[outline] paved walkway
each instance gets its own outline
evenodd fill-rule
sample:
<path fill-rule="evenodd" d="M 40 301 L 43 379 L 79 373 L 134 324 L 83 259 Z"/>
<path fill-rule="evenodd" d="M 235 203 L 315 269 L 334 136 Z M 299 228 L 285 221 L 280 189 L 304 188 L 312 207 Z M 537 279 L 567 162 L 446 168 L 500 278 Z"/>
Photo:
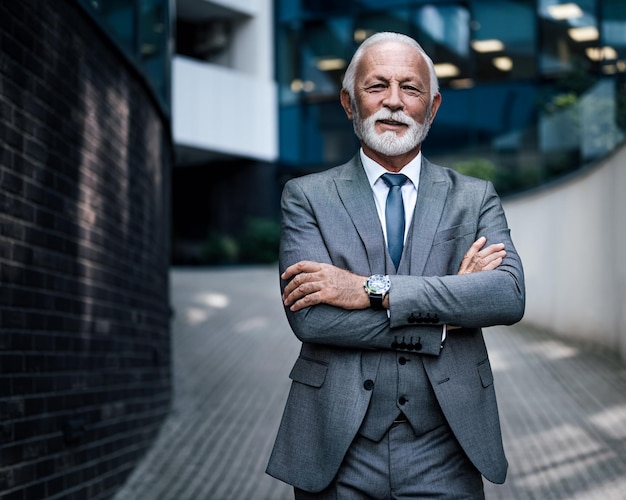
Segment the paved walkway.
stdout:
<path fill-rule="evenodd" d="M 145 457 L 114 500 L 279 500 L 292 498 L 291 488 L 263 474 L 289 387 L 288 373 L 298 353 L 298 342 L 289 330 L 278 296 L 277 270 L 271 266 L 208 270 L 172 270 L 172 304 L 176 312 L 172 323 L 175 396 L 170 415 L 150 452 Z M 496 380 L 505 444 L 510 464 L 508 480 L 502 487 L 486 483 L 487 500 L 626 500 L 626 365 L 606 353 L 590 352 L 583 347 L 522 326 L 487 329 L 486 336 Z"/>

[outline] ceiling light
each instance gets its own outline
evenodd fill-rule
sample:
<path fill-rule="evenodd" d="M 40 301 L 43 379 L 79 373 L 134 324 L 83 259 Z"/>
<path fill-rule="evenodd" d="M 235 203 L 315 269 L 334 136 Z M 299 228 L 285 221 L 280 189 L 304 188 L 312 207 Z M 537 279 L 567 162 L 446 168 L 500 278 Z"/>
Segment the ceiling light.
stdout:
<path fill-rule="evenodd" d="M 567 3 L 569 4 L 556 5 L 548 6 L 547 8 L 550 15 L 553 19 L 558 20 L 563 20 L 570 19 L 579 18 L 583 16 L 583 12 L 579 6 L 575 3 Z"/>
<path fill-rule="evenodd" d="M 511 70 L 513 66 L 513 62 L 511 58 L 507 57 L 498 57 L 493 59 L 493 63 L 495 67 L 502 71 L 509 71 Z"/>
<path fill-rule="evenodd" d="M 315 88 L 314 82 L 310 81 L 303 81 L 300 79 L 295 79 L 291 81 L 290 87 L 291 91 L 295 93 L 304 92 L 312 92 Z"/>
<path fill-rule="evenodd" d="M 568 30 L 569 36 L 575 41 L 580 42 L 593 41 L 599 39 L 599 33 L 596 27 L 590 26 L 585 26 L 587 27 L 572 28 Z"/>
<path fill-rule="evenodd" d="M 323 59 L 319 59 L 316 64 L 317 68 L 321 71 L 327 71 L 340 70 L 346 67 L 346 60 L 339 58 L 325 58 Z"/>
<path fill-rule="evenodd" d="M 357 44 L 362 42 L 370 36 L 375 33 L 375 32 L 371 30 L 361 29 L 356 29 L 353 34 L 354 40 Z"/>
<path fill-rule="evenodd" d="M 438 78 L 448 78 L 458 76 L 460 72 L 459 68 L 456 65 L 449 63 L 434 64 L 436 74 Z"/>
<path fill-rule="evenodd" d="M 586 49 L 586 54 L 589 59 L 593 61 L 613 60 L 617 59 L 618 55 L 615 49 L 609 46 L 601 47 L 590 47 Z"/>
<path fill-rule="evenodd" d="M 504 44 L 500 40 L 494 39 L 487 40 L 474 40 L 471 44 L 474 50 L 481 53 L 495 52 L 504 50 Z"/>
<path fill-rule="evenodd" d="M 465 78 L 461 79 L 457 79 L 451 80 L 448 85 L 452 88 L 459 89 L 468 89 L 474 87 L 474 80 L 470 78 Z"/>

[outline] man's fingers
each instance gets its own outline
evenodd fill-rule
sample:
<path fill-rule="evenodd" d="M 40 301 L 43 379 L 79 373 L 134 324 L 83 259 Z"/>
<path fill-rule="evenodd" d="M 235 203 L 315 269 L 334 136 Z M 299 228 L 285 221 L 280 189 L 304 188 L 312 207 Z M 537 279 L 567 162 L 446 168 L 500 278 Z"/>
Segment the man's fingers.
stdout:
<path fill-rule="evenodd" d="M 304 260 L 290 266 L 285 270 L 281 276 L 281 279 L 288 280 L 302 273 L 309 273 L 319 271 L 321 267 L 319 263 L 311 261 Z"/>
<path fill-rule="evenodd" d="M 468 253 L 476 253 L 483 247 L 486 242 L 486 237 L 482 236 L 481 236 L 472 244 Z"/>
<path fill-rule="evenodd" d="M 323 301 L 320 292 L 316 292 L 314 293 L 306 294 L 299 299 L 289 303 L 284 304 L 292 310 L 290 311 L 294 312 L 307 307 L 321 303 Z"/>
<path fill-rule="evenodd" d="M 472 244 L 464 256 L 462 262 L 464 263 L 473 258 L 477 255 L 480 250 L 486 242 L 486 237 L 480 237 Z"/>
<path fill-rule="evenodd" d="M 313 281 L 314 279 L 314 275 L 310 273 L 300 273 L 293 278 L 286 286 L 283 293 L 283 297 L 284 301 L 290 300 L 291 303 L 305 295 L 317 291 L 320 287 L 314 287 Z"/>
<path fill-rule="evenodd" d="M 502 257 L 497 257 L 492 259 L 485 263 L 481 270 L 493 270 L 497 268 L 500 264 L 502 264 L 503 259 L 503 255 Z"/>
<path fill-rule="evenodd" d="M 473 243 L 468 251 L 463 258 L 457 274 L 468 274 L 481 271 L 496 269 L 502 262 L 506 254 L 504 248 L 504 244 L 500 243 L 492 244 L 485 248 L 483 247 L 487 241 L 485 237 L 480 237 Z"/>

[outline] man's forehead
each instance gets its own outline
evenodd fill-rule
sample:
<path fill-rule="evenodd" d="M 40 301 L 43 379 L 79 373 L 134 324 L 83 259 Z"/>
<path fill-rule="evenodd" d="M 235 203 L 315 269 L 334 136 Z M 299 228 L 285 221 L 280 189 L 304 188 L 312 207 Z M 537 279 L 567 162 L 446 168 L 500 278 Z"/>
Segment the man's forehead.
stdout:
<path fill-rule="evenodd" d="M 405 42 L 396 40 L 382 40 L 370 46 L 364 51 L 363 58 L 379 53 L 394 54 L 400 54 L 421 57 L 420 51 L 415 47 Z"/>
<path fill-rule="evenodd" d="M 408 68 L 415 71 L 420 74 L 429 72 L 425 59 L 418 49 L 408 44 L 401 42 L 392 40 L 379 42 L 366 49 L 359 62 L 358 71 L 362 77 L 364 72 L 368 72 L 378 66 L 386 66 L 400 70 Z"/>

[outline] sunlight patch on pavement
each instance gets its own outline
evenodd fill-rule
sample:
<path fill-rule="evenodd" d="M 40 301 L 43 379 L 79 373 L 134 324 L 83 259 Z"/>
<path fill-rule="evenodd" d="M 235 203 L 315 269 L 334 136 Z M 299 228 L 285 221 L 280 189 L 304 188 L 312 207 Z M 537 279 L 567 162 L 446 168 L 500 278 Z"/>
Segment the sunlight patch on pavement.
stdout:
<path fill-rule="evenodd" d="M 553 360 L 560 359 L 572 358 L 580 354 L 579 350 L 558 341 L 549 340 L 547 341 L 532 343 L 529 350 L 544 357 L 544 358 Z"/>
<path fill-rule="evenodd" d="M 193 303 L 184 310 L 184 320 L 187 325 L 196 326 L 208 321 L 210 317 L 214 314 L 216 309 L 225 309 L 230 303 L 230 298 L 226 295 L 218 293 L 204 293 L 194 295 L 191 301 Z"/>
<path fill-rule="evenodd" d="M 200 304 L 219 309 L 226 308 L 230 304 L 230 300 L 228 296 L 223 294 L 217 293 L 202 293 L 194 296 L 194 302 Z"/>
<path fill-rule="evenodd" d="M 601 463 L 615 459 L 615 453 L 596 440 L 585 431 L 570 424 L 566 424 L 532 435 L 523 437 L 524 443 L 516 445 L 520 448 L 528 448 L 520 455 L 533 457 L 533 461 L 528 463 L 529 470 L 520 470 L 518 483 L 530 488 L 549 483 L 556 484 L 569 478 L 578 476 L 582 472 L 597 466 Z"/>
<path fill-rule="evenodd" d="M 608 408 L 591 417 L 590 421 L 604 433 L 614 439 L 626 439 L 626 405 L 620 405 L 622 406 Z"/>
<path fill-rule="evenodd" d="M 249 318 L 243 321 L 238 322 L 234 324 L 233 329 L 235 333 L 247 333 L 262 330 L 267 328 L 269 324 L 268 318 L 264 317 L 252 317 L 254 318 Z"/>
<path fill-rule="evenodd" d="M 207 321 L 211 315 L 211 311 L 207 309 L 195 307 L 189 307 L 185 309 L 185 318 L 184 320 L 186 324 L 192 326 L 196 326 L 203 323 Z"/>

